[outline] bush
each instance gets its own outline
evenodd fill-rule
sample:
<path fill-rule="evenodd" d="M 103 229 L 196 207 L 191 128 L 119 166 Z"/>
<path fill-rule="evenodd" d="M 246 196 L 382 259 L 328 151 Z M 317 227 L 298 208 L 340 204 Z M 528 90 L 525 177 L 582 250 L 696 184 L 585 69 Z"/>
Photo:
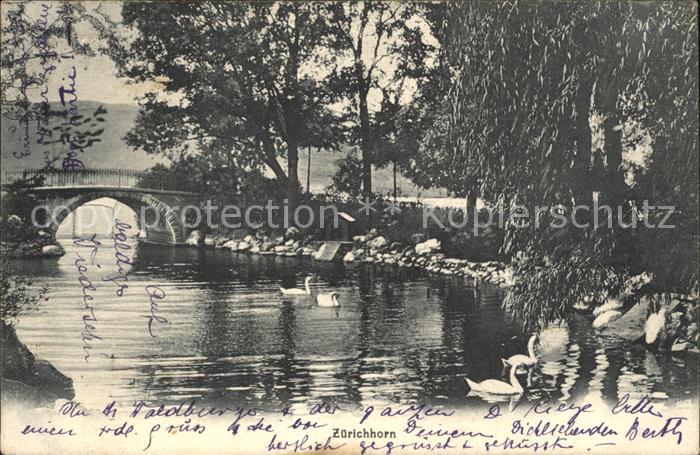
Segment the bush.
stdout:
<path fill-rule="evenodd" d="M 362 162 L 358 155 L 357 150 L 353 149 L 345 158 L 339 161 L 338 165 L 338 169 L 331 179 L 331 184 L 327 190 L 328 194 L 332 197 L 341 197 L 345 196 L 351 199 L 359 199 L 362 193 Z"/>
<path fill-rule="evenodd" d="M 14 274 L 11 269 L 8 261 L 4 256 L 0 260 L 1 271 L 0 272 L 0 317 L 3 323 L 12 327 L 21 315 L 27 314 L 35 309 L 39 301 L 44 298 L 47 291 L 47 287 L 43 286 L 37 291 L 31 288 L 33 283 L 25 278 Z"/>
<path fill-rule="evenodd" d="M 425 208 L 420 205 L 404 205 L 398 213 L 392 214 L 386 211 L 386 207 L 379 209 L 384 215 L 376 217 L 377 221 L 374 226 L 379 232 L 392 240 L 409 244 L 414 233 L 424 233 L 429 238 L 436 238 L 440 240 L 444 251 L 449 252 L 450 257 L 480 262 L 501 259 L 499 251 L 503 238 L 503 232 L 496 224 L 483 228 L 479 228 L 477 235 L 474 235 L 472 224 L 467 222 L 462 228 L 449 227 L 453 225 L 462 226 L 465 213 L 459 210 L 443 208 L 430 209 L 440 224 L 429 216 L 425 227 L 423 220 Z M 486 213 L 481 213 L 479 219 L 487 219 Z"/>

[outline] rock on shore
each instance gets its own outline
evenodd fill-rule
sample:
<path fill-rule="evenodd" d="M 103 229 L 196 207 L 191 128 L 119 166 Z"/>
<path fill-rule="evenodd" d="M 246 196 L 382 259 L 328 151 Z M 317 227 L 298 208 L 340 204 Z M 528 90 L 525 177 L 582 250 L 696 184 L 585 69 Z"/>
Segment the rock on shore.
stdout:
<path fill-rule="evenodd" d="M 59 399 L 71 400 L 74 396 L 73 381 L 64 375 L 48 362 L 34 356 L 24 344 L 18 339 L 14 327 L 8 325 L 3 322 L 1 329 L 1 370 L 2 404 L 21 403 L 31 407 L 49 406 Z"/>
<path fill-rule="evenodd" d="M 286 256 L 290 257 L 311 256 L 321 246 L 309 236 L 304 236 L 297 228 L 289 227 L 282 236 L 274 237 L 269 235 L 265 228 L 260 228 L 251 233 L 244 231 L 235 231 L 225 235 L 204 235 L 200 230 L 194 230 L 189 234 L 186 244 L 192 246 L 203 246 L 227 249 L 232 252 L 248 253 L 253 254 Z"/>
<path fill-rule="evenodd" d="M 353 250 L 345 254 L 343 261 L 347 263 L 360 262 L 420 268 L 434 273 L 452 276 L 464 276 L 504 287 L 512 286 L 513 282 L 512 272 L 509 267 L 499 261 L 473 262 L 466 259 L 450 258 L 443 252 L 441 242 L 436 238 L 427 239 L 424 234 L 417 234 L 412 237 L 413 245 L 406 245 L 399 242 L 391 242 L 384 237 L 377 234 L 373 229 L 365 235 L 353 237 Z"/>
<path fill-rule="evenodd" d="M 27 242 L 1 242 L 0 255 L 10 259 L 43 258 L 59 257 L 65 254 L 65 252 L 61 245 L 52 243 L 48 240 L 44 238 L 40 238 Z"/>
<path fill-rule="evenodd" d="M 413 267 L 423 269 L 429 272 L 452 276 L 462 276 L 504 287 L 513 286 L 513 276 L 511 268 L 500 261 L 473 262 L 466 259 L 450 258 L 442 250 L 441 241 L 435 238 L 429 238 L 423 233 L 414 234 L 409 245 L 394 241 L 382 235 L 376 229 L 372 229 L 366 234 L 353 237 L 353 249 L 342 256 L 342 260 L 347 263 L 360 262 L 401 267 Z M 196 230 L 191 232 L 186 243 L 193 246 L 211 246 L 228 249 L 233 252 L 243 252 L 251 254 L 266 254 L 289 257 L 314 256 L 323 243 L 301 233 L 298 229 L 291 227 L 285 231 L 284 235 L 275 237 L 269 234 L 264 227 L 251 232 L 247 231 L 232 232 L 227 235 L 207 236 Z"/>

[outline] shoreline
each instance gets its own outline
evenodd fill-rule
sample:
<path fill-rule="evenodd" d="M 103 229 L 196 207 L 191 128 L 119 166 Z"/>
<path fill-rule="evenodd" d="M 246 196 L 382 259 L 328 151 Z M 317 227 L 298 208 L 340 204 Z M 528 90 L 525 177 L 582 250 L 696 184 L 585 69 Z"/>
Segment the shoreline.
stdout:
<path fill-rule="evenodd" d="M 75 397 L 75 392 L 72 379 L 64 375 L 49 362 L 34 355 L 29 349 L 19 338 L 13 326 L 2 322 L 0 333 L 2 340 L 0 351 L 2 352 L 2 364 L 0 380 L 3 392 L 2 399 L 2 404 L 23 403 L 33 408 L 51 406 L 60 399 L 71 400 Z"/>
<path fill-rule="evenodd" d="M 239 239 L 222 238 L 212 235 L 203 235 L 199 230 L 192 231 L 185 244 L 186 246 L 227 249 L 232 252 L 259 255 L 272 255 L 288 257 L 307 257 L 319 261 L 353 263 L 357 262 L 390 265 L 403 268 L 414 268 L 448 276 L 461 276 L 485 282 L 503 288 L 507 288 L 513 285 L 513 275 L 510 266 L 501 261 L 493 260 L 477 262 L 448 256 L 442 249 L 441 241 L 436 238 L 428 238 L 423 234 L 415 234 L 411 242 L 392 242 L 373 229 L 364 235 L 354 236 L 352 241 L 329 240 L 315 240 L 311 238 L 304 238 L 296 228 L 288 228 L 284 235 L 272 238 L 262 229 Z"/>
<path fill-rule="evenodd" d="M 501 261 L 494 260 L 479 262 L 450 257 L 443 251 L 440 240 L 420 234 L 414 235 L 411 244 L 391 241 L 377 233 L 377 229 L 371 229 L 366 235 L 353 236 L 353 242 L 304 240 L 297 229 L 272 240 L 262 230 L 238 240 L 217 238 L 211 235 L 191 234 L 186 245 L 209 248 L 225 248 L 233 252 L 254 255 L 272 255 L 288 257 L 308 257 L 316 261 L 387 265 L 400 268 L 412 268 L 448 277 L 459 277 L 474 280 L 473 285 L 477 286 L 482 283 L 507 290 L 516 284 L 511 266 Z M 616 331 L 626 324 L 634 324 L 634 336 L 628 340 L 658 352 L 667 352 L 677 355 L 687 353 L 698 353 L 698 326 L 697 322 L 698 302 L 694 296 L 669 294 L 667 300 L 650 310 L 650 297 L 633 291 L 626 295 L 610 296 L 596 307 L 587 302 L 574 306 L 573 311 L 586 314 L 591 318 L 592 327 L 600 335 L 606 332 Z M 643 283 L 643 274 L 630 279 L 632 287 L 641 287 Z M 327 243 L 337 248 L 330 254 L 323 254 Z"/>
<path fill-rule="evenodd" d="M 44 259 L 64 256 L 65 252 L 62 246 L 54 240 L 46 239 L 40 238 L 29 241 L 19 242 L 0 241 L 0 255 L 8 259 Z"/>
<path fill-rule="evenodd" d="M 227 249 L 231 252 L 252 255 L 309 258 L 315 261 L 387 265 L 399 268 L 411 268 L 446 277 L 462 277 L 473 281 L 473 286 L 485 284 L 507 290 L 516 284 L 511 266 L 501 261 L 495 260 L 477 262 L 448 256 L 438 238 L 429 238 L 424 234 L 415 234 L 409 242 L 393 242 L 372 229 L 364 235 L 353 236 L 352 241 L 326 240 L 317 240 L 310 236 L 304 236 L 297 228 L 290 228 L 277 237 L 270 236 L 264 228 L 239 238 L 234 234 L 227 237 L 212 234 L 204 235 L 198 229 L 191 232 L 184 246 L 206 248 Z M 698 351 L 697 299 L 693 296 L 669 295 L 666 302 L 649 310 L 649 296 L 631 294 L 626 296 L 610 296 L 598 306 L 592 305 L 592 301 L 583 302 L 572 309 L 579 313 L 589 314 L 595 331 L 613 330 L 628 320 L 635 318 L 636 340 L 652 349 L 677 353 Z M 15 254 L 22 249 L 11 250 L 16 253 L 7 257 L 13 259 L 30 259 L 56 257 L 66 254 L 60 244 L 50 244 L 51 239 L 41 239 L 26 243 L 32 254 Z M 48 254 L 43 253 L 43 248 L 56 248 L 55 252 Z M 3 254 L 11 245 L 7 242 L 2 242 Z"/>

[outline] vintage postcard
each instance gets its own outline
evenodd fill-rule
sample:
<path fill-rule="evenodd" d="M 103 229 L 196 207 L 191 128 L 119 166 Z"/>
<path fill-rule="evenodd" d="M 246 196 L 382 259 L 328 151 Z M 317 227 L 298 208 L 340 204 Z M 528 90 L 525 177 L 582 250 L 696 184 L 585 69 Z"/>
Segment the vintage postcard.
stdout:
<path fill-rule="evenodd" d="M 698 3 L 691 1 L 98 1 L 9 0 L 1 5 L 1 391 L 0 451 L 4 454 L 527 454 L 700 454 L 698 302 L 700 237 L 698 113 Z"/>

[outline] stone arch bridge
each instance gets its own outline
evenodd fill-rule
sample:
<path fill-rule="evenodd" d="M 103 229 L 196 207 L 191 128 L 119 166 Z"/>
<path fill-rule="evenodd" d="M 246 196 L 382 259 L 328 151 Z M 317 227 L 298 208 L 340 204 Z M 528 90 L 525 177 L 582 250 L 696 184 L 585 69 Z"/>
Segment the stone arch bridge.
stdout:
<path fill-rule="evenodd" d="M 180 244 L 184 242 L 188 233 L 177 209 L 191 205 L 198 206 L 198 193 L 182 188 L 182 184 L 166 176 L 154 176 L 143 172 L 115 169 L 89 169 L 67 170 L 42 169 L 38 170 L 12 170 L 4 172 L 2 186 L 6 191 L 13 183 L 24 180 L 36 182 L 26 190 L 36 198 L 37 216 L 41 209 L 46 214 L 44 226 L 54 234 L 63 220 L 77 208 L 93 200 L 106 197 L 119 201 L 134 210 L 141 230 L 147 235 L 145 241 L 164 244 Z"/>

